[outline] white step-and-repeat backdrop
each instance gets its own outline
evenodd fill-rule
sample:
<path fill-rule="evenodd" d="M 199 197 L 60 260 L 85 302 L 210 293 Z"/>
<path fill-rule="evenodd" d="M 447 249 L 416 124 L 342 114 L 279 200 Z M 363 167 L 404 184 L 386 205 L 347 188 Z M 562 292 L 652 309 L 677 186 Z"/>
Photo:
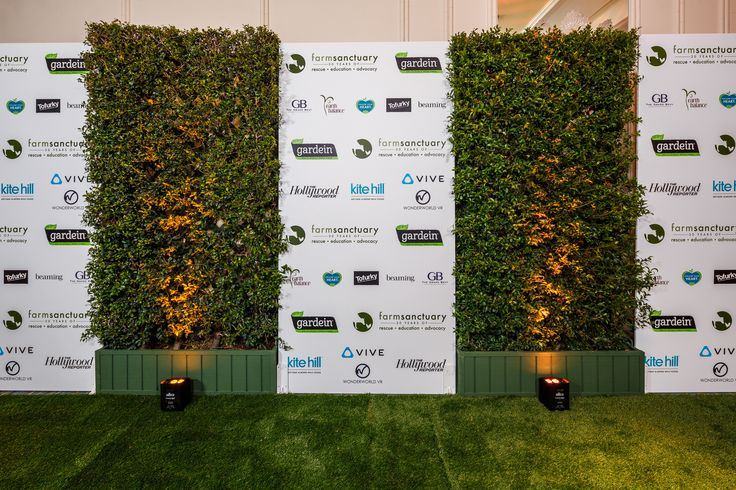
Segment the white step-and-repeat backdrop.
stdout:
<path fill-rule="evenodd" d="M 83 156 L 83 141 L 80 129 L 84 123 L 86 92 L 80 77 L 84 67 L 78 54 L 85 46 L 74 44 L 0 44 L 0 148 L 0 268 L 3 274 L 0 297 L 0 390 L 40 390 L 90 391 L 94 389 L 94 359 L 95 342 L 80 342 L 80 336 L 89 325 L 87 313 L 87 287 L 89 280 L 85 272 L 89 240 L 81 219 L 88 187 Z"/>
<path fill-rule="evenodd" d="M 643 35 L 641 39 L 639 105 L 638 180 L 645 188 L 650 214 L 640 220 L 637 235 L 640 256 L 653 258 L 652 266 L 657 269 L 656 284 L 649 301 L 654 310 L 650 327 L 637 331 L 636 346 L 646 352 L 646 387 L 649 392 L 704 392 L 736 390 L 736 327 L 732 327 L 736 306 L 736 145 L 736 35 Z"/>
<path fill-rule="evenodd" d="M 454 205 L 452 194 L 453 159 L 446 129 L 451 109 L 448 99 L 446 42 L 430 43 L 403 43 L 283 44 L 285 66 L 281 78 L 281 110 L 284 121 L 280 134 L 280 155 L 282 163 L 281 210 L 290 246 L 280 262 L 291 270 L 283 289 L 279 328 L 284 345 L 279 352 L 278 390 L 284 392 L 371 393 L 455 393 L 455 344 L 453 315 Z"/>

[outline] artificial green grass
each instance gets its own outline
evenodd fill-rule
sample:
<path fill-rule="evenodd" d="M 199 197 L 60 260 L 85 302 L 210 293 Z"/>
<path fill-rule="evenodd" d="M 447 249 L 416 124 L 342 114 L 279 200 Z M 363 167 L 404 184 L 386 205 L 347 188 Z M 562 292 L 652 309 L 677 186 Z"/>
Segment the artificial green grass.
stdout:
<path fill-rule="evenodd" d="M 495 488 L 499 487 L 604 488 L 732 488 L 736 479 L 736 395 L 653 395 L 626 397 L 576 397 L 569 412 L 549 412 L 533 398 L 470 398 L 455 396 L 386 396 L 270 395 L 198 397 L 183 413 L 160 412 L 156 397 L 57 395 L 0 395 L 1 427 L 0 488 L 347 488 Z"/>

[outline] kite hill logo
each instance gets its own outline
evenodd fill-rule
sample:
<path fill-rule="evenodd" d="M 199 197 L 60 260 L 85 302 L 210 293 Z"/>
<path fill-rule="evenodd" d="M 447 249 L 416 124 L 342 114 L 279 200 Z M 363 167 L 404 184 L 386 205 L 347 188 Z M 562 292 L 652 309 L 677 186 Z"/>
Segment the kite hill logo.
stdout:
<path fill-rule="evenodd" d="M 20 142 L 14 139 L 7 140 L 8 148 L 3 148 L 3 154 L 6 158 L 11 160 L 16 159 L 21 156 L 23 150 L 22 146 Z"/>
<path fill-rule="evenodd" d="M 7 313 L 7 319 L 3 319 L 3 325 L 9 330 L 16 330 L 21 327 L 23 323 L 23 319 L 21 314 L 14 310 L 8 310 Z"/>
<path fill-rule="evenodd" d="M 56 224 L 48 224 L 44 229 L 49 245 L 90 245 L 90 242 L 87 230 L 83 229 L 58 229 Z"/>
<path fill-rule="evenodd" d="M 721 331 L 726 331 L 731 327 L 733 319 L 730 313 L 726 311 L 717 311 L 718 320 L 712 321 L 712 325 L 716 330 Z"/>
<path fill-rule="evenodd" d="M 736 198 L 736 178 L 732 181 L 720 180 L 712 180 L 712 198 Z"/>
<path fill-rule="evenodd" d="M 296 311 L 291 314 L 292 323 L 296 332 L 301 333 L 338 333 L 338 327 L 335 318 L 331 316 L 304 316 L 304 311 Z"/>
<path fill-rule="evenodd" d="M 693 317 L 689 315 L 662 315 L 661 310 L 652 310 L 650 317 L 650 322 L 653 330 L 659 332 L 696 332 L 696 325 Z"/>
<path fill-rule="evenodd" d="M 719 101 L 724 108 L 730 109 L 736 105 L 736 95 L 730 92 L 724 93 L 719 95 Z"/>
<path fill-rule="evenodd" d="M 650 49 L 654 56 L 647 56 L 646 59 L 647 63 L 655 67 L 661 66 L 667 59 L 667 53 L 665 49 L 660 46 L 652 46 Z"/>
<path fill-rule="evenodd" d="M 58 58 L 57 53 L 48 53 L 45 57 L 47 68 L 50 74 L 83 74 L 89 71 L 85 68 L 84 61 L 80 58 Z"/>
<path fill-rule="evenodd" d="M 409 57 L 407 52 L 400 52 L 395 54 L 395 60 L 400 73 L 441 73 L 442 69 L 440 61 L 438 57 Z"/>
<path fill-rule="evenodd" d="M 721 140 L 724 144 L 719 145 L 715 145 L 715 149 L 719 154 L 724 155 L 730 155 L 736 148 L 736 142 L 733 137 L 727 134 L 723 134 L 719 136 Z"/>
<path fill-rule="evenodd" d="M 650 224 L 649 227 L 653 233 L 649 233 L 644 235 L 646 241 L 651 244 L 657 244 L 661 243 L 665 236 L 665 230 L 661 225 L 657 224 Z"/>
<path fill-rule="evenodd" d="M 25 108 L 25 103 L 23 100 L 13 99 L 6 102 L 6 107 L 8 111 L 12 114 L 18 114 L 22 112 Z"/>
<path fill-rule="evenodd" d="M 289 72 L 296 74 L 300 73 L 305 69 L 306 63 L 304 57 L 299 54 L 292 54 L 290 57 L 293 62 L 291 63 L 286 62 L 286 67 Z"/>
<path fill-rule="evenodd" d="M 696 140 L 692 139 L 665 139 L 663 134 L 654 134 L 651 138 L 653 149 L 656 156 L 700 156 L 699 148 Z"/>
<path fill-rule="evenodd" d="M 406 224 L 396 226 L 397 237 L 401 246 L 444 246 L 440 231 L 435 229 L 409 229 L 408 224 Z"/>
<path fill-rule="evenodd" d="M 338 156 L 335 145 L 331 143 L 304 143 L 304 139 L 295 139 L 290 142 L 294 156 L 298 160 L 334 160 L 338 158 Z"/>
<path fill-rule="evenodd" d="M 714 270 L 714 278 L 713 283 L 717 285 L 726 284 L 736 284 L 736 270 Z"/>
<path fill-rule="evenodd" d="M 35 183 L 31 182 L 16 184 L 0 182 L 0 200 L 15 201 L 29 201 L 34 199 L 35 187 Z"/>

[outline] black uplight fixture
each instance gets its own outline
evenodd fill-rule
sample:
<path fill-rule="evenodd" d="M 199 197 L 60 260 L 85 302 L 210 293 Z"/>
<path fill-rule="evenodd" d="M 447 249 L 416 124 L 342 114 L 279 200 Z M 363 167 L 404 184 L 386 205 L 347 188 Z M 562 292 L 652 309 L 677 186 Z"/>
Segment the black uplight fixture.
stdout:
<path fill-rule="evenodd" d="M 570 410 L 570 396 L 569 392 L 570 382 L 567 378 L 549 377 L 541 377 L 539 380 L 538 399 L 543 404 L 551 411 L 560 410 Z"/>
<path fill-rule="evenodd" d="M 179 377 L 162 380 L 160 383 L 160 398 L 161 410 L 166 411 L 183 411 L 186 406 L 192 399 L 192 383 L 190 377 Z"/>

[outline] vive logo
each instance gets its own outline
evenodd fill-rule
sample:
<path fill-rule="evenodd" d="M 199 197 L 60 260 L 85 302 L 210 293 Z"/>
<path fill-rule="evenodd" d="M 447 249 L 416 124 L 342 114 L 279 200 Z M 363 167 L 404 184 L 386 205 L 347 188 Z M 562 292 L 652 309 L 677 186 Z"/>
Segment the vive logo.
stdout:
<path fill-rule="evenodd" d="M 361 319 L 357 322 L 353 322 L 354 328 L 359 332 L 366 332 L 370 330 L 373 325 L 373 321 L 372 317 L 369 313 L 365 312 L 360 312 L 356 315 Z"/>
<path fill-rule="evenodd" d="M 8 159 L 17 159 L 22 153 L 22 146 L 20 142 L 11 138 L 10 140 L 7 140 L 7 144 L 11 147 L 8 149 L 3 149 L 4 156 Z"/>
<path fill-rule="evenodd" d="M 296 74 L 302 72 L 306 65 L 305 58 L 298 54 L 293 54 L 290 56 L 294 63 L 287 63 L 286 66 L 289 72 Z"/>
<path fill-rule="evenodd" d="M 656 67 L 660 66 L 665 63 L 667 57 L 667 53 L 665 49 L 660 46 L 652 46 L 651 49 L 655 56 L 647 56 L 646 59 L 648 63 L 652 66 Z"/>
<path fill-rule="evenodd" d="M 732 153 L 736 147 L 736 142 L 733 137 L 727 134 L 720 135 L 721 141 L 726 144 L 720 145 L 715 145 L 715 148 L 718 153 L 722 155 L 728 155 Z"/>
<path fill-rule="evenodd" d="M 52 177 L 50 181 L 50 184 L 55 185 L 61 185 L 63 181 L 60 175 L 61 174 L 55 173 Z"/>
<path fill-rule="evenodd" d="M 12 330 L 16 330 L 22 326 L 23 319 L 20 313 L 14 310 L 7 311 L 7 314 L 11 319 L 4 319 L 3 324 L 7 329 Z"/>
<path fill-rule="evenodd" d="M 356 143 L 360 146 L 357 148 L 353 148 L 352 151 L 355 157 L 362 159 L 366 159 L 371 155 L 372 151 L 372 145 L 369 140 L 363 139 L 358 139 Z"/>
<path fill-rule="evenodd" d="M 719 331 L 724 331 L 730 328 L 732 324 L 732 317 L 730 313 L 726 311 L 718 311 L 717 315 L 720 319 L 712 321 L 712 324 L 715 329 Z"/>
<path fill-rule="evenodd" d="M 650 224 L 649 227 L 654 233 L 652 234 L 645 234 L 644 237 L 647 242 L 651 244 L 657 244 L 661 243 L 665 236 L 665 230 L 661 225 L 657 224 Z"/>
<path fill-rule="evenodd" d="M 411 174 L 410 173 L 406 173 L 402 180 L 402 184 L 409 185 L 410 185 L 414 184 L 414 180 Z"/>
<path fill-rule="evenodd" d="M 297 225 L 290 226 L 290 229 L 294 234 L 287 234 L 286 238 L 289 244 L 294 246 L 298 246 L 304 242 L 306 236 L 305 232 L 303 228 Z"/>
<path fill-rule="evenodd" d="M 711 351 L 707 345 L 705 346 L 703 346 L 699 354 L 700 357 L 710 357 L 713 355 Z"/>
<path fill-rule="evenodd" d="M 25 106 L 25 102 L 23 100 L 13 99 L 6 102 L 6 107 L 9 112 L 13 114 L 18 114 L 24 110 Z"/>

